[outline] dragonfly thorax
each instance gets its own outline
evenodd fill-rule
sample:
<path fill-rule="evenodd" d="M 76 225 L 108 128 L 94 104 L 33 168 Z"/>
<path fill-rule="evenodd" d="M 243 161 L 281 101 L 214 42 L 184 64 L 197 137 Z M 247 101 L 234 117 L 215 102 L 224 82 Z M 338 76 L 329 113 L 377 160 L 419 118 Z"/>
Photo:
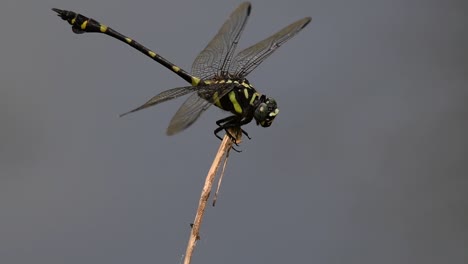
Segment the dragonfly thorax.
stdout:
<path fill-rule="evenodd" d="M 243 78 L 224 79 L 217 78 L 204 82 L 209 86 L 213 85 L 219 88 L 217 89 L 207 89 L 210 93 L 199 93 L 199 95 L 207 100 L 211 101 L 218 107 L 224 110 L 232 113 L 241 120 L 249 121 L 255 118 L 257 125 L 264 127 L 269 127 L 276 116 L 279 112 L 276 101 L 272 98 L 267 97 L 257 92 L 255 88 L 251 85 L 247 79 Z M 222 92 L 226 90 L 229 92 Z"/>

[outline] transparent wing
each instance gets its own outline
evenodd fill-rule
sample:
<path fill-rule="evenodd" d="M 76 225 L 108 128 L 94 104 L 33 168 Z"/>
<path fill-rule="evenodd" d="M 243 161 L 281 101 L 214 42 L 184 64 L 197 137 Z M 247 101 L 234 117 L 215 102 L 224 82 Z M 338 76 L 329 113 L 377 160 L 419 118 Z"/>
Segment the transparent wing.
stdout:
<path fill-rule="evenodd" d="M 208 44 L 202 52 L 197 56 L 192 65 L 192 75 L 196 76 L 203 79 L 210 79 L 215 76 L 227 71 L 241 34 L 246 24 L 249 14 L 250 16 L 251 7 L 250 3 L 244 2 L 234 11 L 226 21 L 212 40 Z"/>
<path fill-rule="evenodd" d="M 134 109 L 120 115 L 120 117 L 124 116 L 137 111 L 147 108 L 166 101 L 171 100 L 176 98 L 187 94 L 194 91 L 199 88 L 192 86 L 188 86 L 184 87 L 180 87 L 171 89 L 164 91 L 153 97 L 145 103 L 142 105 Z"/>
<path fill-rule="evenodd" d="M 242 51 L 237 54 L 229 70 L 232 73 L 236 76 L 245 77 L 260 64 L 279 47 L 295 35 L 307 25 L 311 21 L 311 17 L 306 17 L 291 24 L 271 36 L 248 48 Z"/>
<path fill-rule="evenodd" d="M 169 126 L 167 130 L 167 135 L 173 135 L 185 129 L 195 122 L 201 114 L 213 104 L 214 104 L 216 99 L 224 96 L 230 91 L 232 90 L 235 85 L 231 84 L 214 84 L 206 86 L 197 87 L 197 92 L 193 93 L 181 106 L 171 120 Z M 215 98 L 213 94 L 217 93 L 217 97 Z"/>
<path fill-rule="evenodd" d="M 200 97 L 197 93 L 193 93 L 182 105 L 178 110 L 171 120 L 166 132 L 168 136 L 169 135 L 173 135 L 185 129 L 195 122 L 202 113 L 211 106 L 210 102 Z"/>

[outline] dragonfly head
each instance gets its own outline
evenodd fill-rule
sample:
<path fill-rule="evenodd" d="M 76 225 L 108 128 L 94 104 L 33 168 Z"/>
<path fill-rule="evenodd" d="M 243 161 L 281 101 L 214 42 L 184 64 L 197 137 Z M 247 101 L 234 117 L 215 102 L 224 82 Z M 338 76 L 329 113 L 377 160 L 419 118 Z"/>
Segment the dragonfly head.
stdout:
<path fill-rule="evenodd" d="M 276 116 L 279 112 L 276 101 L 272 98 L 267 98 L 263 95 L 262 95 L 256 108 L 254 113 L 254 117 L 257 122 L 257 125 L 261 125 L 263 127 L 269 127 L 273 121 Z"/>

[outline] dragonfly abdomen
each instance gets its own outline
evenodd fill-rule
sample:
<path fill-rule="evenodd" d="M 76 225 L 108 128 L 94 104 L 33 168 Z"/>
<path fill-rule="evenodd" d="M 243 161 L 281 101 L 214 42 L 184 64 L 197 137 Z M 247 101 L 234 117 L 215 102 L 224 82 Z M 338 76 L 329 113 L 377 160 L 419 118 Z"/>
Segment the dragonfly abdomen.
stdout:
<path fill-rule="evenodd" d="M 200 85 L 200 78 L 191 75 L 187 72 L 176 65 L 170 62 L 155 52 L 149 49 L 133 39 L 124 35 L 101 23 L 93 19 L 77 13 L 70 11 L 53 8 L 52 10 L 56 12 L 62 19 L 67 21 L 72 27 L 73 32 L 77 34 L 88 33 L 100 33 L 108 35 L 129 45 L 167 68 L 194 86 Z"/>

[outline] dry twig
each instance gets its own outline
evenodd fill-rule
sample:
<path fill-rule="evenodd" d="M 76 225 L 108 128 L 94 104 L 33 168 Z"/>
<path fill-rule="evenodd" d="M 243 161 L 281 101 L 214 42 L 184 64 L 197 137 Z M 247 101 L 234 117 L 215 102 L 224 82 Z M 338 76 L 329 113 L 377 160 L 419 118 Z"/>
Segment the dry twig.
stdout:
<path fill-rule="evenodd" d="M 205 182 L 200 198 L 198 207 L 194 222 L 193 222 L 184 260 L 183 264 L 190 264 L 191 259 L 197 240 L 199 240 L 199 233 L 202 220 L 206 206 L 212 187 L 214 179 L 221 163 L 224 158 L 226 164 L 227 160 L 227 156 L 232 147 L 233 143 L 229 136 L 225 135 L 223 139 L 216 155 L 208 173 Z M 239 129 L 229 131 L 232 135 L 236 135 L 236 142 L 240 143 L 241 138 L 242 134 Z"/>

